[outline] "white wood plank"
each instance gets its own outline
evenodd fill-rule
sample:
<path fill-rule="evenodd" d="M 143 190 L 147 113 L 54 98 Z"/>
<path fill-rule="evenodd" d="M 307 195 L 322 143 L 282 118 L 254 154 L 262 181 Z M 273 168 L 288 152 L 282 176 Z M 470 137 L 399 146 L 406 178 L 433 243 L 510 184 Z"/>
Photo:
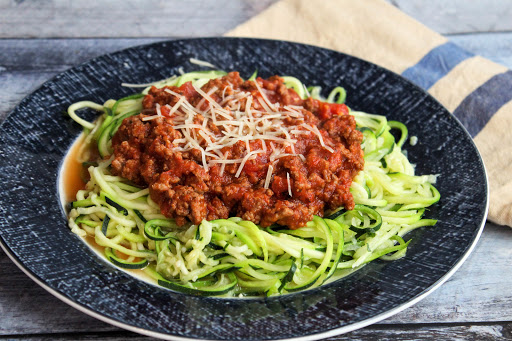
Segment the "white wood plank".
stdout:
<path fill-rule="evenodd" d="M 1 0 L 0 5 L 0 38 L 91 37 L 166 37 L 170 36 L 181 37 L 220 35 L 265 9 L 277 0 L 221 0 L 217 1 L 189 0 L 185 4 L 179 0 L 166 1 L 162 0 L 153 1 L 150 5 L 143 1 L 103 1 L 99 0 L 79 1 L 54 0 L 50 1 L 17 1 Z M 512 30 L 512 3 L 507 0 L 455 0 L 451 1 L 437 0 L 387 0 L 405 12 L 439 33 L 446 34 L 477 32 L 495 32 Z"/>
<path fill-rule="evenodd" d="M 113 52 L 133 46 L 141 45 L 163 40 L 176 39 L 172 36 L 165 39 L 147 38 L 139 38 L 125 39 L 121 38 L 113 39 L 4 39 L 0 40 L 0 72 L 8 70 L 26 71 L 29 70 L 46 72 L 53 70 L 59 71 L 81 63 L 100 55 Z"/>
<path fill-rule="evenodd" d="M 49 1 L 15 1 L 1 0 L 0 5 L 0 38 L 34 38 L 63 37 L 67 38 L 78 37 L 171 37 L 216 36 L 220 35 L 239 24 L 247 20 L 267 7 L 277 0 L 219 0 L 215 1 L 195 0 L 189 0 L 185 2 L 180 0 L 155 0 L 150 2 L 133 0 L 129 1 L 118 0 L 106 1 L 98 0 L 76 1 L 57 0 Z"/>
<path fill-rule="evenodd" d="M 461 341 L 486 340 L 501 341 L 510 340 L 512 328 L 512 323 L 498 323 L 496 324 L 462 325 L 444 325 L 436 326 L 414 325 L 403 328 L 396 326 L 392 329 L 379 326 L 372 326 L 349 333 L 326 339 L 324 341 L 382 341 L 429 340 L 436 341 L 440 340 Z M 115 332 L 89 333 L 57 334 L 49 334 L 16 338 L 16 340 L 36 341 L 51 340 L 67 341 L 84 340 L 121 341 L 147 341 L 156 339 L 135 334 L 130 332 L 114 331 Z"/>
<path fill-rule="evenodd" d="M 436 341 L 442 340 L 459 341 L 488 340 L 501 341 L 510 340 L 511 334 L 512 324 L 508 323 L 499 324 L 457 325 L 425 325 L 399 326 L 392 326 L 392 328 L 383 328 L 377 325 L 373 326 L 328 339 L 330 341 L 366 341 L 370 340 L 381 341 L 429 340 Z"/>
<path fill-rule="evenodd" d="M 27 39 L 0 40 L 0 80 L 0 87 L 3 91 L 0 103 L 0 123 L 10 113 L 21 100 L 35 90 L 42 84 L 57 74 L 97 56 L 133 46 L 151 43 L 158 39 L 147 38 L 147 39 L 47 39 Z"/>
<path fill-rule="evenodd" d="M 2 94 L 0 104 L 0 123 L 2 122 L 21 100 L 36 89 L 47 80 L 56 74 L 56 72 L 12 72 L 0 71 L 0 88 L 5 89 L 5 93 Z"/>
<path fill-rule="evenodd" d="M 443 0 L 387 0 L 399 8 L 403 11 L 432 29 L 442 34 L 512 31 L 512 2 L 508 0 L 453 0 L 449 1 Z"/>
<path fill-rule="evenodd" d="M 487 223 L 481 238 L 475 249 L 468 259 L 456 273 L 451 278 L 432 294 L 417 304 L 386 320 L 382 323 L 440 323 L 494 321 L 512 321 L 512 291 L 510 287 L 512 280 L 512 272 L 510 266 L 512 262 L 512 230 L 508 227 Z"/>
<path fill-rule="evenodd" d="M 0 336 L 47 333 L 58 333 L 78 331 L 92 331 L 96 332 L 116 330 L 118 329 L 93 318 L 69 306 L 56 298 L 40 287 L 28 277 L 6 256 L 0 248 Z"/>

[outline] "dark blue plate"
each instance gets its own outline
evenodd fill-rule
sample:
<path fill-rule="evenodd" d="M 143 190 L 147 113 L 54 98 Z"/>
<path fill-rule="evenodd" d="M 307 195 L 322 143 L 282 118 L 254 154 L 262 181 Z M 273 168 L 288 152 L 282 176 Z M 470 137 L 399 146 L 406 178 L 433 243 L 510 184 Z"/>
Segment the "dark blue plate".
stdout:
<path fill-rule="evenodd" d="M 415 303 L 441 284 L 460 266 L 476 243 L 485 222 L 488 204 L 487 180 L 482 160 L 468 133 L 452 115 L 427 93 L 398 75 L 362 60 L 333 51 L 310 46 L 280 41 L 227 38 L 211 38 L 173 41 L 132 48 L 97 58 L 60 74 L 23 100 L 0 127 L 0 241 L 7 254 L 34 280 L 56 296 L 75 307 L 106 322 L 143 334 L 172 339 L 184 338 L 254 340 L 264 339 L 321 338 L 357 329 L 386 318 Z M 418 136 L 419 142 L 414 146 L 406 145 L 410 160 L 417 165 L 417 174 L 440 174 L 436 186 L 443 197 L 427 214 L 440 220 L 435 227 L 420 228 L 406 236 L 413 239 L 405 258 L 392 262 L 376 261 L 350 276 L 319 288 L 280 297 L 249 299 L 199 298 L 178 293 L 143 282 L 119 270 L 97 255 L 68 229 L 58 192 L 58 176 L 62 161 L 69 147 L 80 132 L 80 127 L 64 114 L 69 104 L 81 100 L 90 100 L 101 103 L 110 98 L 119 98 L 135 91 L 119 85 L 124 82 L 145 83 L 169 77 L 181 67 L 186 71 L 199 69 L 188 61 L 192 57 L 207 61 L 227 71 L 238 70 L 243 77 L 249 77 L 257 68 L 263 77 L 279 74 L 296 76 L 306 84 L 319 85 L 328 90 L 340 85 L 348 91 L 347 104 L 354 109 L 380 114 L 407 124 L 411 136 Z"/>

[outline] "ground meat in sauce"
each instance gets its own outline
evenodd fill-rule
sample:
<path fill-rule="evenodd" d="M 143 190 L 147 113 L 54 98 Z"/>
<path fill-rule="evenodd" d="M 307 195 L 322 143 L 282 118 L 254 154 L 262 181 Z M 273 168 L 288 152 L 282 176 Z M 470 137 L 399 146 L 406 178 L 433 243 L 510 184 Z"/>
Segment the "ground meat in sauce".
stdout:
<path fill-rule="evenodd" d="M 265 143 L 267 152 L 258 154 L 255 159 L 247 161 L 238 178 L 235 175 L 240 164 L 227 164 L 222 172 L 220 164 L 215 164 L 207 170 L 203 167 L 201 152 L 197 149 L 186 151 L 177 151 L 172 141 L 183 137 L 180 131 L 174 129 L 173 118 L 167 116 L 179 98 L 163 89 L 152 87 L 143 100 L 142 114 L 126 118 L 112 139 L 115 158 L 112 162 L 112 174 L 122 176 L 140 185 L 149 186 L 151 198 L 160 205 L 162 213 L 181 225 L 189 221 L 197 225 L 204 219 L 209 220 L 237 216 L 265 227 L 275 223 L 295 229 L 303 226 L 316 215 L 323 216 L 325 210 L 342 207 L 353 210 L 354 202 L 349 190 L 353 178 L 364 166 L 363 153 L 361 149 L 362 134 L 356 130 L 355 119 L 348 114 L 348 109 L 345 105 L 324 103 L 310 98 L 303 101 L 295 91 L 287 88 L 280 77 L 274 76 L 266 80 L 260 78 L 256 80 L 270 102 L 303 107 L 304 122 L 317 126 L 322 135 L 324 143 L 334 149 L 333 153 L 322 147 L 316 134 L 302 134 L 296 136 L 295 153 L 304 155 L 304 160 L 296 155 L 284 156 L 275 161 L 272 179 L 268 189 L 263 188 L 270 163 L 269 159 L 272 149 L 268 141 L 256 140 L 250 142 L 250 150 L 263 149 Z M 243 81 L 237 72 L 233 72 L 222 78 L 211 80 L 201 89 L 217 102 L 239 90 L 252 93 L 254 99 L 263 97 L 253 81 Z M 185 96 L 190 104 L 203 110 L 209 105 L 189 82 L 179 87 L 166 87 L 171 91 Z M 242 158 L 247 154 L 247 144 L 240 141 L 232 146 L 223 148 L 222 152 L 231 159 Z M 214 134 L 221 134 L 219 127 L 208 121 L 207 128 Z M 163 117 L 143 122 L 144 117 L 155 115 L 157 106 Z M 197 114 L 193 123 L 203 124 L 203 116 Z M 258 111 L 263 108 L 256 99 L 251 106 Z M 292 118 L 287 118 L 286 125 L 300 124 Z M 290 198 L 287 173 L 292 193 Z"/>

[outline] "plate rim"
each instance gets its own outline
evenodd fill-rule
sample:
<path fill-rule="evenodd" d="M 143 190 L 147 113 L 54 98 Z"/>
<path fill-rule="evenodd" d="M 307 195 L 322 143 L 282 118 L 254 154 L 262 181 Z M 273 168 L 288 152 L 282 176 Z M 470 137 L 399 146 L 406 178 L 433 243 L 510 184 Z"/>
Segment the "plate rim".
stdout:
<path fill-rule="evenodd" d="M 393 71 L 365 59 L 331 49 L 313 45 L 284 40 L 243 37 L 194 37 L 188 38 L 167 39 L 129 47 L 99 55 L 60 72 L 45 81 L 37 88 L 24 97 L 8 114 L 0 124 L 0 131 L 17 109 L 30 99 L 33 94 L 39 91 L 48 84 L 55 81 L 64 74 L 70 71 L 84 66 L 99 59 L 116 54 L 121 54 L 128 50 L 143 49 L 155 45 L 177 42 L 186 42 L 200 40 L 243 40 L 281 42 L 297 45 L 307 46 L 334 52 L 366 63 L 399 77 L 415 87 L 415 89 L 427 94 L 430 99 L 434 101 L 449 113 L 451 118 L 455 120 L 469 138 L 478 156 L 485 178 L 485 186 L 486 190 L 485 197 L 486 206 L 479 227 L 476 231 L 469 246 L 452 268 L 441 277 L 432 285 L 408 301 L 384 312 L 366 319 L 343 326 L 327 330 L 323 332 L 293 337 L 282 338 L 278 340 L 314 340 L 338 335 L 356 330 L 378 322 L 396 314 L 417 303 L 429 295 L 449 279 L 462 265 L 473 251 L 479 240 L 485 226 L 489 208 L 489 190 L 488 173 L 479 150 L 463 124 L 435 98 L 426 91 L 401 75 Z M 191 340 L 196 338 L 169 334 L 137 327 L 117 320 L 72 300 L 62 293 L 46 284 L 43 279 L 24 266 L 23 262 L 12 251 L 0 233 L 0 246 L 13 263 L 17 266 L 30 278 L 45 290 L 65 303 L 86 314 L 109 324 L 144 335 L 169 340 Z M 56 189 L 59 190 L 59 180 L 63 159 L 59 161 Z"/>

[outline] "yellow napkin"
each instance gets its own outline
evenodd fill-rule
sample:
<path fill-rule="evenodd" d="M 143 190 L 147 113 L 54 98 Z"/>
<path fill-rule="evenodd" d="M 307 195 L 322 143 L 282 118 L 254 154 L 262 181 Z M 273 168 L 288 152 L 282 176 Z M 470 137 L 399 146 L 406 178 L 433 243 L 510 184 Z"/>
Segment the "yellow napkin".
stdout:
<path fill-rule="evenodd" d="M 228 36 L 267 38 L 299 42 L 337 50 L 369 61 L 401 74 L 426 90 L 439 101 L 460 120 L 473 137 L 485 163 L 489 178 L 490 194 L 489 220 L 498 224 L 512 226 L 512 72 L 505 67 L 465 51 L 438 34 L 416 21 L 383 0 L 326 0 L 322 1 L 302 0 L 281 0 L 250 20 L 227 33 Z"/>

